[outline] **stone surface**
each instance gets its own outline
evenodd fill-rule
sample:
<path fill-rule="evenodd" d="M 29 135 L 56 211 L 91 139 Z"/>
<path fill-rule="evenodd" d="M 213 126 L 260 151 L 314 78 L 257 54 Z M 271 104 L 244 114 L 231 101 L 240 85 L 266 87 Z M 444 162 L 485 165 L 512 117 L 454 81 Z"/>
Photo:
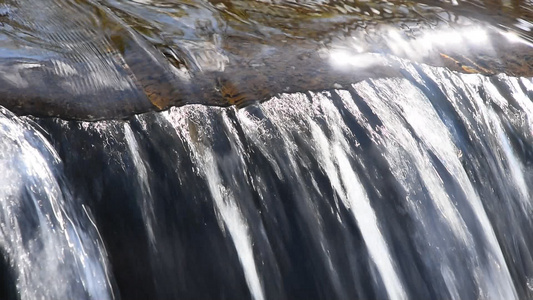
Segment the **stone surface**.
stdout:
<path fill-rule="evenodd" d="M 223 106 L 232 105 L 243 106 L 250 102 L 266 100 L 279 93 L 329 89 L 369 78 L 400 76 L 404 64 L 413 62 L 445 67 L 460 72 L 490 75 L 504 73 L 514 76 L 533 76 L 533 57 L 532 38 L 527 35 L 532 26 L 530 6 L 518 0 L 506 6 L 494 1 L 481 5 L 463 1 L 459 5 L 427 0 L 424 4 L 406 1 L 378 2 L 331 1 L 296 4 L 291 2 L 227 1 L 213 0 L 209 2 L 190 1 L 56 0 L 7 0 L 0 3 L 0 104 L 16 113 L 89 120 L 126 118 L 134 114 L 192 103 Z"/>

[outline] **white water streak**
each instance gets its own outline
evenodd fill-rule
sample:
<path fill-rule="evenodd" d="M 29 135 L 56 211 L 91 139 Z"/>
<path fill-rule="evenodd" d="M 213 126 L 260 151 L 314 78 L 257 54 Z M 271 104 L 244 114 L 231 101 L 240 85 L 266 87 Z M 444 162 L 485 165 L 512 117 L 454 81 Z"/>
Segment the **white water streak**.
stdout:
<path fill-rule="evenodd" d="M 317 124 L 309 119 L 312 135 L 317 147 L 316 154 L 320 161 L 324 170 L 332 182 L 332 186 L 340 197 L 345 207 L 349 209 L 357 223 L 372 259 L 382 279 L 390 299 L 408 299 L 400 278 L 397 273 L 385 239 L 379 227 L 379 223 L 366 192 L 356 173 L 353 169 L 347 155 L 350 151 L 350 147 L 341 130 L 344 126 L 340 117 L 328 99 L 324 99 L 323 95 L 317 95 L 316 98 L 321 99 L 322 109 L 326 115 L 333 131 L 333 137 L 329 140 Z"/>
<path fill-rule="evenodd" d="M 427 98 L 410 85 L 400 81 L 391 85 L 390 81 L 377 80 L 376 84 L 382 95 L 386 95 L 386 102 L 398 105 L 398 110 L 427 148 L 433 152 L 451 175 L 460 185 L 473 211 L 479 225 L 483 228 L 482 232 L 489 247 L 485 254 L 489 259 L 488 263 L 482 264 L 478 259 L 478 254 L 473 246 L 473 242 L 465 223 L 442 187 L 442 182 L 435 181 L 428 183 L 426 178 L 437 175 L 434 170 L 426 169 L 422 173 L 432 199 L 437 200 L 436 204 L 442 209 L 443 217 L 447 219 L 454 230 L 463 240 L 469 250 L 476 277 L 481 289 L 480 293 L 485 297 L 493 299 L 516 299 L 517 295 L 508 269 L 494 232 L 480 199 L 470 181 L 458 158 L 458 150 L 453 143 L 449 132 L 437 115 Z M 387 129 L 393 131 L 406 129 L 401 123 L 393 124 L 385 124 L 385 122 L 394 119 L 394 114 L 384 118 L 386 111 L 380 111 L 379 114 Z M 410 134 L 395 140 L 400 143 L 406 145 L 404 141 L 410 139 Z M 415 150 L 421 146 L 417 146 L 408 153 L 426 152 L 421 149 Z M 375 93 L 374 89 L 366 87 L 365 92 Z M 377 99 L 377 95 L 368 95 L 368 99 Z M 481 101 L 478 96 L 472 95 L 476 101 Z M 415 163 L 425 161 L 420 159 L 414 159 Z M 360 87 L 365 85 L 361 83 L 358 90 L 363 91 Z M 396 92 L 402 90 L 401 95 Z M 484 113 L 485 118 L 489 117 Z"/>
<path fill-rule="evenodd" d="M 137 172 L 137 179 L 142 192 L 142 199 L 138 200 L 140 201 L 142 214 L 147 230 L 148 237 L 153 251 L 157 251 L 156 239 L 154 231 L 156 220 L 153 204 L 151 203 L 152 197 L 149 183 L 148 174 L 144 160 L 140 157 L 138 144 L 130 125 L 126 123 L 124 127 L 125 140 L 133 160 L 134 166 Z"/>
<path fill-rule="evenodd" d="M 113 297 L 106 272 L 106 261 L 99 246 L 93 244 L 93 237 L 81 227 L 77 215 L 69 215 L 69 209 L 73 204 L 68 191 L 56 177 L 55 168 L 59 162 L 59 158 L 52 148 L 40 134 L 14 117 L 5 115 L 0 111 L 0 192 L 0 246 L 5 252 L 7 259 L 14 268 L 16 279 L 17 291 L 22 299 L 49 299 L 90 297 L 94 299 L 109 299 Z"/>
<path fill-rule="evenodd" d="M 180 116 L 173 120 L 172 117 L 168 119 L 173 123 L 178 134 L 183 137 L 189 144 L 194 153 L 194 157 L 198 166 L 206 180 L 217 210 L 231 237 L 236 249 L 250 293 L 255 300 L 265 300 L 263 288 L 256 266 L 252 245 L 252 241 L 246 219 L 240 210 L 232 191 L 225 187 L 222 182 L 217 166 L 217 157 L 212 148 L 205 145 L 198 141 L 198 136 L 192 138 L 189 132 L 185 131 L 186 126 L 179 126 Z M 183 111 L 173 110 L 174 114 L 187 113 L 187 111 Z M 205 108 L 195 107 L 201 112 L 205 112 Z"/>

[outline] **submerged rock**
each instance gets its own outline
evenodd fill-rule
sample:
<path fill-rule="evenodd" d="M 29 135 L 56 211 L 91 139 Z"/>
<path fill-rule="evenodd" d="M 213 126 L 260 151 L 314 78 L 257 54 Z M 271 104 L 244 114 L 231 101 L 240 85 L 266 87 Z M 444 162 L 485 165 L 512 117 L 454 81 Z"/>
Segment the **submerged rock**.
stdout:
<path fill-rule="evenodd" d="M 111 0 L 101 1 L 81 0 L 77 1 L 55 0 L 33 1 L 5 1 L 0 7 L 0 104 L 16 113 L 86 120 L 126 118 L 134 114 L 194 103 L 222 106 L 234 105 L 243 106 L 251 102 L 264 101 L 279 93 L 330 89 L 369 78 L 402 76 L 403 62 L 407 60 L 450 68 L 455 71 L 490 75 L 501 73 L 516 76 L 533 76 L 533 56 L 532 39 L 527 34 L 531 28 L 531 12 L 523 2 L 517 0 L 509 6 L 491 4 L 476 8 L 468 2 L 458 5 L 429 1 L 424 4 L 407 1 L 388 2 L 318 1 L 299 4 L 287 1 L 266 2 L 246 1 L 134 1 Z M 493 13 L 504 10 L 505 15 Z"/>

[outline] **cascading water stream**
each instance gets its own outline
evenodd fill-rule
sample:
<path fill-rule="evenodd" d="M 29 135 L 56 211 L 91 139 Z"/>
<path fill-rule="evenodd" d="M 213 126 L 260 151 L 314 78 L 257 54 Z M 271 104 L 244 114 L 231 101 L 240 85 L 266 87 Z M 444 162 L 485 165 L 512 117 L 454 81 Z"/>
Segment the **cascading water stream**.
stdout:
<path fill-rule="evenodd" d="M 464 74 L 398 59 L 403 78 L 370 79 L 328 91 L 285 94 L 240 109 L 191 105 L 140 115 L 126 121 L 79 122 L 14 116 L 4 109 L 0 116 L 0 210 L 0 245 L 4 259 L 1 285 L 7 298 L 190 299 L 533 299 L 533 280 L 531 183 L 533 179 L 533 81 L 529 78 Z"/>
<path fill-rule="evenodd" d="M 13 268 L 10 273 L 1 273 L 5 276 L 12 276 L 10 281 L 15 282 L 16 287 L 3 286 L 0 294 L 4 297 L 14 297 L 15 292 L 22 299 L 56 299 L 66 297 L 80 299 L 88 298 L 99 299 L 114 299 L 109 277 L 106 254 L 91 222 L 87 210 L 71 196 L 69 187 L 65 182 L 60 159 L 51 146 L 31 122 L 24 122 L 2 108 L 0 112 L 0 127 L 3 135 L 0 144 L 0 163 L 2 171 L 0 177 L 0 246 L 8 264 Z"/>

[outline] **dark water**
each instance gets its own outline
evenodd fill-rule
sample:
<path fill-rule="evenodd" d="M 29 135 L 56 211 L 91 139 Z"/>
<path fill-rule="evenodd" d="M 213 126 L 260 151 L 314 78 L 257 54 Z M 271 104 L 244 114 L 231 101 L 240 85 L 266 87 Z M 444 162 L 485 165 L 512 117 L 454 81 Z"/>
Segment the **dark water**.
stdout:
<path fill-rule="evenodd" d="M 0 299 L 496 299 L 533 299 L 533 187 L 533 79 L 522 69 L 531 57 L 529 1 L 443 3 L 440 9 L 409 3 L 290 2 L 270 3 L 230 1 L 52 1 L 0 0 L 0 105 L 0 143 Z M 399 12 L 449 11 L 444 28 L 423 14 L 384 17 L 389 6 Z M 157 108 L 159 97 L 173 99 L 178 90 L 195 99 L 177 100 Z M 320 54 L 293 66 L 285 64 L 303 51 Z M 521 50 L 514 63 L 501 56 L 505 49 Z M 341 35 L 350 17 L 366 30 L 352 29 Z M 48 115 L 47 109 L 65 118 L 22 117 L 27 114 Z M 256 82 L 247 77 L 253 70 L 266 70 Z M 323 45 L 328 37 L 327 56 L 309 45 Z M 190 86 L 174 80 L 189 71 Z M 499 21 L 489 26 L 483 18 L 464 17 L 468 13 Z M 166 105 L 196 103 L 156 112 Z M 65 119 L 110 119 L 92 122 Z M 251 95 L 255 90 L 269 101 Z M 147 111 L 124 120 L 125 115 Z M 340 40 L 343 47 L 329 47 Z"/>

